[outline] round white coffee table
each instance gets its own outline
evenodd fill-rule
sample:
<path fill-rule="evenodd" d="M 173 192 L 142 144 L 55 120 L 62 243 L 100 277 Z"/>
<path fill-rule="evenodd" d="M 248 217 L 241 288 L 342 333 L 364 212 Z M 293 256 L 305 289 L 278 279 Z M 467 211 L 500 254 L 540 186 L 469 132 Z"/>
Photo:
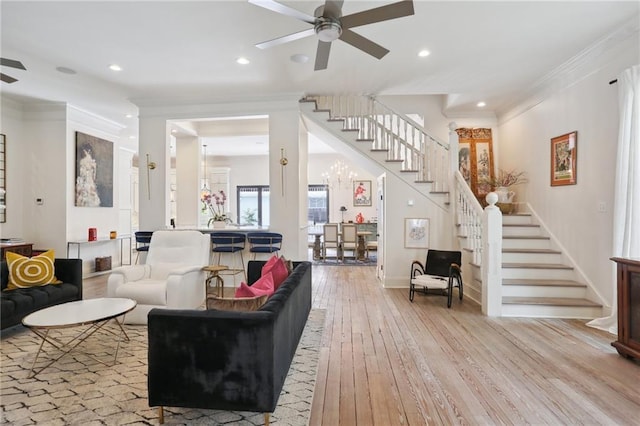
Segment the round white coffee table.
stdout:
<path fill-rule="evenodd" d="M 24 317 L 22 321 L 23 325 L 29 328 L 42 339 L 40 346 L 32 364 L 29 374 L 30 378 L 35 376 L 74 349 L 97 331 L 102 329 L 110 320 L 114 321 L 120 330 L 119 336 L 110 330 L 105 331 L 117 336 L 117 343 L 112 364 L 108 364 L 96 358 L 95 360 L 106 365 L 115 365 L 120 343 L 124 338 L 128 341 L 128 337 L 117 318 L 127 313 L 135 308 L 137 302 L 131 299 L 121 298 L 96 298 L 64 303 L 39 310 Z M 61 354 L 34 372 L 34 367 L 39 357 L 45 341 L 61 351 Z M 50 330 L 84 326 L 89 324 L 89 327 L 85 328 L 76 336 L 65 342 L 48 335 Z"/>

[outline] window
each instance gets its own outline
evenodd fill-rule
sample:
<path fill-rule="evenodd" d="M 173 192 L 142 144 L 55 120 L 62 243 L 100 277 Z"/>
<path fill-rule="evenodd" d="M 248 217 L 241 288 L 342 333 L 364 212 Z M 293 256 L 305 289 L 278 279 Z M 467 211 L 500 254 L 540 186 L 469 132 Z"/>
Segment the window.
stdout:
<path fill-rule="evenodd" d="M 310 224 L 327 223 L 329 215 L 329 202 L 328 185 L 309 185 L 308 190 L 308 221 Z"/>
<path fill-rule="evenodd" d="M 270 193 L 269 186 L 265 185 L 253 185 L 249 186 L 237 186 L 237 211 L 238 223 L 241 225 L 268 227 L 270 222 L 269 218 L 270 210 Z"/>
<path fill-rule="evenodd" d="M 270 191 L 269 186 L 264 185 L 237 186 L 237 214 L 239 225 L 269 227 L 270 221 Z M 328 219 L 329 206 L 328 185 L 309 185 L 308 190 L 308 219 L 309 223 L 326 223 Z"/>

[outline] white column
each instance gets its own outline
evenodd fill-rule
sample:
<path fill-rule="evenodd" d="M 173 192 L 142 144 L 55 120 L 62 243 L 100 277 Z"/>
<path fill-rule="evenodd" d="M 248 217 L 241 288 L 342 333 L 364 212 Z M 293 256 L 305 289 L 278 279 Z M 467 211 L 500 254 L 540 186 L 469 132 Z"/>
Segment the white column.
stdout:
<path fill-rule="evenodd" d="M 301 202 L 299 188 L 301 184 L 299 177 L 299 113 L 296 109 L 273 112 L 269 114 L 269 154 L 270 206 L 270 230 L 283 234 L 283 256 L 294 259 L 300 255 L 299 238 L 300 221 L 298 211 Z M 282 154 L 288 160 L 285 166 L 281 165 Z"/>
<path fill-rule="evenodd" d="M 483 244 L 482 259 L 482 311 L 485 315 L 498 317 L 502 315 L 502 222 L 502 215 L 500 210 L 495 204 L 499 198 L 496 193 L 492 192 L 486 195 L 486 200 L 489 204 L 484 210 L 483 216 L 482 237 Z"/>
<path fill-rule="evenodd" d="M 194 136 L 182 136 L 176 138 L 176 190 L 175 194 L 176 212 L 176 227 L 182 227 L 197 228 L 200 204 L 199 201 L 200 193 L 200 181 L 199 177 L 202 170 L 201 163 L 201 152 L 198 137 Z"/>
<path fill-rule="evenodd" d="M 165 118 L 140 118 L 139 125 L 139 180 L 140 184 L 139 197 L 140 206 L 139 217 L 139 228 L 145 230 L 152 230 L 165 229 L 169 224 L 169 184 L 170 180 L 169 171 L 169 135 Z M 147 154 L 150 162 L 155 163 L 155 168 L 149 169 L 147 161 Z"/>

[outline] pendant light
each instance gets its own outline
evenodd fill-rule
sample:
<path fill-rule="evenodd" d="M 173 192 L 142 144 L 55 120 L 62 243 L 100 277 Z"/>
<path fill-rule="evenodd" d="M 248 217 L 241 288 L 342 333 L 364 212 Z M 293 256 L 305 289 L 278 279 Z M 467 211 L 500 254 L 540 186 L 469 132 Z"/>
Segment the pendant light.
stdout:
<path fill-rule="evenodd" d="M 204 159 L 203 168 L 203 184 L 201 190 L 201 200 L 204 200 L 205 197 L 211 194 L 211 192 L 207 185 L 207 148 L 206 150 L 207 146 L 205 143 L 203 146 L 203 161 Z"/>

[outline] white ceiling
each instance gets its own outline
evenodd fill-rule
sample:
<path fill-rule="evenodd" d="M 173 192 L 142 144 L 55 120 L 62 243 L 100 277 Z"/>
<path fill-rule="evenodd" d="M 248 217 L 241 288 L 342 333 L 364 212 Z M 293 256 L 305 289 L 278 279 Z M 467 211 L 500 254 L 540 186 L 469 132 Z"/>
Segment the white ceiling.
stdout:
<path fill-rule="evenodd" d="M 32 98 L 68 102 L 108 118 L 137 132 L 136 119 L 124 119 L 126 113 L 137 114 L 136 103 L 201 102 L 308 93 L 411 94 L 445 94 L 444 114 L 474 113 L 479 100 L 487 102 L 486 110 L 498 114 L 517 104 L 536 82 L 622 25 L 640 17 L 640 2 L 590 1 L 549 2 L 414 1 L 415 15 L 355 28 L 356 32 L 388 48 L 391 53 L 378 60 L 340 41 L 333 42 L 327 71 L 312 71 L 317 41 L 314 36 L 264 50 L 256 48 L 257 43 L 308 28 L 307 24 L 239 0 L 229 1 L 42 1 L 1 1 L 1 52 L 3 57 L 21 60 L 28 69 L 24 71 L 3 67 L 2 71 L 19 79 L 18 83 L 1 85 L 2 95 L 20 99 Z M 346 0 L 343 7 L 344 15 L 394 2 Z M 287 5 L 311 15 L 323 1 L 282 1 Z M 311 58 L 306 64 L 289 60 L 293 54 L 305 54 Z M 78 74 L 70 75 L 55 71 L 60 65 L 75 70 Z M 251 59 L 250 65 L 239 65 L 235 61 L 240 55 Z M 416 56 L 420 49 L 428 49 L 432 54 L 424 59 Z M 123 67 L 121 72 L 113 72 L 107 67 L 114 62 Z"/>

